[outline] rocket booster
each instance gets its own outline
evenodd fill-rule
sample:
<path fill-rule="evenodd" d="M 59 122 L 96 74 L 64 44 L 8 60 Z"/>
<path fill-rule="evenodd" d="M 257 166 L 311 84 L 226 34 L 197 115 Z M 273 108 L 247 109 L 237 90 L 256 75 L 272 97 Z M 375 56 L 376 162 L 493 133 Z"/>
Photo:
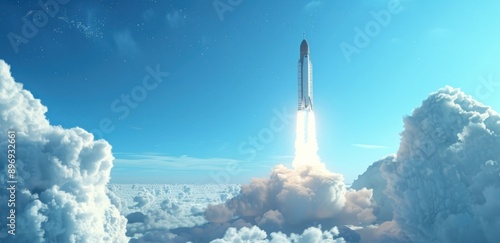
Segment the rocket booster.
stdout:
<path fill-rule="evenodd" d="M 302 110 L 313 111 L 313 90 L 312 69 L 312 65 L 309 54 L 309 49 L 307 41 L 304 39 L 300 46 L 300 57 L 298 63 L 298 111 Z"/>

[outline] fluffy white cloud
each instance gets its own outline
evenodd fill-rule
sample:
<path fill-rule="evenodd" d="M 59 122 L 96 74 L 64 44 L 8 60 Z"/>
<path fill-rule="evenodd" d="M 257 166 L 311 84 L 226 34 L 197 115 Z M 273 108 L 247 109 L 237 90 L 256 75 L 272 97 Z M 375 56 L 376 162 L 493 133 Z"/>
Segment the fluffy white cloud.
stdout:
<path fill-rule="evenodd" d="M 351 186 L 352 189 L 360 190 L 363 188 L 369 188 L 373 190 L 373 196 L 372 198 L 375 203 L 374 211 L 373 212 L 376 217 L 375 223 L 381 223 L 392 220 L 393 216 L 393 211 L 392 202 L 383 191 L 386 189 L 387 183 L 386 179 L 382 175 L 380 171 L 380 167 L 383 163 L 392 162 L 396 156 L 392 155 L 385 158 L 374 163 L 368 167 L 366 171 L 355 180 Z"/>
<path fill-rule="evenodd" d="M 223 238 L 211 241 L 211 243 L 342 243 L 346 242 L 343 238 L 339 237 L 339 231 L 335 227 L 326 231 L 322 231 L 320 227 L 310 227 L 304 230 L 302 234 L 292 234 L 288 236 L 280 232 L 276 233 L 271 233 L 269 239 L 265 231 L 256 226 L 252 226 L 251 228 L 243 227 L 238 230 L 232 227 L 227 230 Z"/>
<path fill-rule="evenodd" d="M 10 73 L 10 67 L 0 59 L 0 135 L 7 138 L 7 130 L 16 130 L 16 180 L 16 238 L 6 234 L 7 230 L 6 224 L 0 224 L 0 242 L 123 242 L 128 240 L 125 234 L 126 220 L 112 204 L 106 194 L 106 190 L 113 159 L 110 145 L 104 140 L 94 141 L 91 134 L 80 128 L 64 129 L 59 126 L 51 126 L 45 116 L 46 107 L 19 83 L 15 82 Z M 7 187 L 7 164 L 0 167 L 0 181 L 2 188 Z M 2 192 L 0 196 L 0 212 L 8 212 L 7 200 L 9 196 Z M 0 139 L 0 147 L 7 148 L 7 139 Z M 7 158 L 7 152 L 4 148 L 0 153 L 0 157 Z"/>
<path fill-rule="evenodd" d="M 266 232 L 260 229 L 256 225 L 250 228 L 244 227 L 238 230 L 232 227 L 227 230 L 223 238 L 211 241 L 211 243 L 248 243 L 252 242 L 259 243 L 270 242 L 266 240 L 267 235 Z"/>
<path fill-rule="evenodd" d="M 191 236 L 200 234 L 197 232 L 188 232 L 194 227 L 202 226 L 207 223 L 203 215 L 205 210 L 209 204 L 218 204 L 222 203 L 226 200 L 238 195 L 240 186 L 236 185 L 189 185 L 177 184 L 173 185 L 151 184 L 108 184 L 108 195 L 119 210 L 128 219 L 127 230 L 127 236 L 131 237 L 131 242 L 185 242 L 189 239 L 201 239 Z M 211 228 L 206 230 L 212 232 L 217 232 L 216 236 L 222 236 L 229 226 L 224 226 L 217 230 Z M 216 237 L 208 233 L 199 237 L 206 237 L 210 235 L 205 242 Z M 241 226 L 250 226 L 243 223 Z"/>
<path fill-rule="evenodd" d="M 375 163 L 353 186 L 366 186 L 374 189 L 374 198 L 380 207 L 375 212 L 380 219 L 390 220 L 391 216 L 386 208 L 387 204 L 393 204 L 393 220 L 385 223 L 375 229 L 376 234 L 370 236 L 386 243 L 388 238 L 401 242 L 500 242 L 500 169 L 500 115 L 490 108 L 477 102 L 457 89 L 446 87 L 431 95 L 409 116 L 404 119 L 405 130 L 402 134 L 400 147 L 396 155 Z M 385 184 L 380 178 L 386 179 Z"/>

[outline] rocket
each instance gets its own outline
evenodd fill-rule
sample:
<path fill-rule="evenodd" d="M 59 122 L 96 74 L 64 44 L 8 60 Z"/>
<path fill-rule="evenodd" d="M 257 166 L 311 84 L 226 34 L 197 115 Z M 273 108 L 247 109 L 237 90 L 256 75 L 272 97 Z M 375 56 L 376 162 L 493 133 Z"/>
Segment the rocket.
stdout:
<path fill-rule="evenodd" d="M 298 111 L 302 110 L 313 111 L 313 90 L 312 69 L 312 65 L 309 54 L 309 47 L 307 42 L 304 38 L 300 46 L 300 57 L 298 63 Z"/>

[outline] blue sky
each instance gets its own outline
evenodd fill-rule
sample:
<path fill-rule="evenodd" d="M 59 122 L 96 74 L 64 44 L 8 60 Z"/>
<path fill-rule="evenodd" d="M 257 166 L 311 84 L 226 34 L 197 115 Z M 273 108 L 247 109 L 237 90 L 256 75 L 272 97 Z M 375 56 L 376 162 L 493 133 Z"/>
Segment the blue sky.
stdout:
<path fill-rule="evenodd" d="M 446 85 L 458 87 L 496 110 L 500 110 L 500 55 L 498 1 L 398 1 L 304 1 L 178 1 L 70 1 L 51 9 L 54 16 L 40 15 L 38 1 L 1 1 L 2 14 L 0 57 L 12 66 L 12 75 L 48 107 L 47 116 L 52 124 L 67 127 L 79 126 L 111 142 L 116 159 L 111 182 L 126 183 L 246 183 L 253 177 L 265 177 L 278 162 L 290 165 L 294 151 L 294 118 L 283 118 L 295 113 L 299 46 L 305 31 L 309 43 L 314 70 L 314 98 L 320 156 L 329 169 L 344 174 L 348 184 L 376 160 L 397 151 L 403 116 L 410 114 L 428 94 Z M 250 154 L 251 139 L 270 127 L 270 122 L 281 118 L 284 126 Z M 361 47 L 356 47 L 357 29 L 366 34 L 367 25 L 371 34 Z M 25 29 L 23 17 L 31 23 L 38 23 L 36 34 Z M 390 18 L 379 24 L 373 13 L 389 13 Z M 341 45 L 351 45 L 359 51 L 346 56 Z M 15 34 L 25 42 L 11 44 Z M 154 78 L 154 72 L 160 72 L 162 76 Z M 129 104 L 123 96 L 132 98 Z"/>

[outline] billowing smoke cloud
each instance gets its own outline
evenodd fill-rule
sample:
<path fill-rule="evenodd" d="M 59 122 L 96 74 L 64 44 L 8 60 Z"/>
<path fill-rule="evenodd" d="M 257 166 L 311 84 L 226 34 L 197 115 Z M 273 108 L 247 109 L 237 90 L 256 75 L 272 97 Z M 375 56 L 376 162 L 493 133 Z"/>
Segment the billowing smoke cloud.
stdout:
<path fill-rule="evenodd" d="M 106 186 L 108 182 L 113 158 L 110 145 L 102 140 L 94 141 L 91 134 L 80 128 L 64 129 L 59 126 L 51 126 L 45 116 L 47 109 L 28 91 L 23 89 L 22 84 L 15 82 L 10 73 L 10 67 L 0 59 L 0 137 L 0 157 L 7 158 L 7 138 L 8 130 L 16 131 L 16 183 L 15 207 L 8 207 L 9 196 L 4 189 L 0 195 L 0 214 L 5 215 L 11 209 L 15 209 L 16 236 L 7 235 L 9 227 L 5 224 L 0 224 L 0 242 L 126 242 L 125 230 L 126 220 L 111 203 L 106 194 Z M 4 162 L 0 169 L 0 182 L 3 188 L 8 188 L 8 166 Z"/>
<path fill-rule="evenodd" d="M 500 242 L 500 146 L 500 117 L 498 113 L 474 100 L 457 89 L 446 87 L 433 94 L 411 115 L 404 119 L 405 130 L 402 134 L 401 144 L 396 156 L 377 162 L 352 185 L 374 188 L 374 200 L 382 206 L 375 213 L 379 219 L 389 219 L 389 212 L 385 208 L 388 202 L 393 205 L 393 221 L 383 223 L 392 227 L 379 228 L 377 234 L 380 239 L 390 236 L 398 241 L 425 242 Z M 382 176 L 387 182 L 381 181 Z"/>
<path fill-rule="evenodd" d="M 322 225 L 329 229 L 335 226 L 356 225 L 366 226 L 377 220 L 373 213 L 372 191 L 367 189 L 355 190 L 347 189 L 340 174 L 330 172 L 323 167 L 313 166 L 302 166 L 292 169 L 279 164 L 273 170 L 269 179 L 254 179 L 249 185 L 243 185 L 239 196 L 231 199 L 224 204 L 209 206 L 205 212 L 205 218 L 210 222 L 219 224 L 232 222 L 235 218 L 239 218 L 268 232 L 299 233 L 313 226 Z M 358 237 L 356 233 L 344 226 L 340 236 L 354 234 L 354 238 Z"/>
<path fill-rule="evenodd" d="M 218 224 L 229 223 L 236 218 L 242 219 L 247 223 L 257 226 L 267 232 L 299 233 L 311 227 L 320 224 L 328 228 L 336 226 L 344 226 L 340 236 L 358 238 L 357 234 L 345 225 L 367 226 L 376 220 L 373 211 L 375 206 L 372 200 L 372 191 L 364 188 L 357 190 L 347 189 L 343 179 L 342 175 L 328 171 L 317 155 L 317 148 L 314 116 L 312 112 L 308 114 L 299 111 L 297 118 L 297 129 L 296 156 L 293 162 L 294 168 L 290 169 L 282 165 L 276 166 L 268 179 L 253 179 L 249 185 L 243 185 L 239 196 L 231 199 L 224 204 L 209 206 L 205 212 L 205 217 L 209 222 Z M 236 235 L 229 232 L 225 234 Z"/>
<path fill-rule="evenodd" d="M 269 179 L 255 179 L 248 185 L 243 185 L 239 196 L 230 200 L 223 205 L 210 206 L 205 212 L 206 219 L 211 222 L 220 223 L 229 221 L 233 216 L 244 217 L 249 222 L 260 227 L 267 229 L 271 228 L 285 231 L 292 227 L 302 230 L 308 227 L 311 222 L 327 221 L 335 225 L 355 224 L 359 222 L 370 223 L 375 220 L 371 207 L 371 191 L 365 189 L 358 191 L 346 189 L 342 175 L 332 173 L 323 168 L 304 166 L 293 169 L 289 169 L 282 165 L 278 165 L 274 169 Z"/>

